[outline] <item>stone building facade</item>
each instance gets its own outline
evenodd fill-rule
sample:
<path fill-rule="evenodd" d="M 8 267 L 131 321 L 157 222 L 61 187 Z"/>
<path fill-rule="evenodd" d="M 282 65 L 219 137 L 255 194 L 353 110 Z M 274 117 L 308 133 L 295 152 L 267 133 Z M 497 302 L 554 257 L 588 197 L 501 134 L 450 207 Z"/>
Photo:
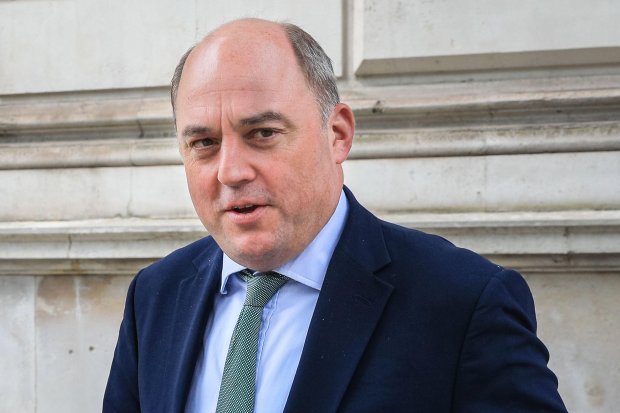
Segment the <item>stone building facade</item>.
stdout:
<path fill-rule="evenodd" d="M 167 85 L 180 54 L 218 24 L 243 15 L 296 22 L 316 37 L 333 59 L 343 99 L 353 107 L 359 124 L 353 150 L 345 166 L 345 181 L 362 203 L 388 221 L 443 235 L 459 245 L 476 250 L 500 264 L 518 269 L 527 278 L 536 299 L 540 335 L 552 352 L 550 364 L 559 377 L 562 396 L 571 412 L 612 413 L 620 403 L 620 164 L 620 5 L 616 0 L 559 0 L 510 2 L 503 0 L 270 0 L 213 2 L 189 0 L 37 0 L 0 1 L 0 394 L 0 412 L 82 412 L 99 411 L 129 281 L 138 269 L 180 246 L 206 235 L 191 206 L 175 141 Z"/>

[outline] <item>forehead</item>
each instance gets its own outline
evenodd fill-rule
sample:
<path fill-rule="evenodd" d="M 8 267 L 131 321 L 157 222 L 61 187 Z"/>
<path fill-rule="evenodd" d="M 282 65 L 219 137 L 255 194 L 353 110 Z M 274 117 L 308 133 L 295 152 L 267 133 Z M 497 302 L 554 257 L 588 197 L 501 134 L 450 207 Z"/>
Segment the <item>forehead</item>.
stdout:
<path fill-rule="evenodd" d="M 270 34 L 260 33 L 253 37 L 244 32 L 242 36 L 220 35 L 210 38 L 197 46 L 188 57 L 180 80 L 177 98 L 177 105 L 192 104 L 230 97 L 245 99 L 249 98 L 256 99 L 288 100 L 310 92 L 305 78 L 297 62 L 292 48 L 283 33 Z"/>

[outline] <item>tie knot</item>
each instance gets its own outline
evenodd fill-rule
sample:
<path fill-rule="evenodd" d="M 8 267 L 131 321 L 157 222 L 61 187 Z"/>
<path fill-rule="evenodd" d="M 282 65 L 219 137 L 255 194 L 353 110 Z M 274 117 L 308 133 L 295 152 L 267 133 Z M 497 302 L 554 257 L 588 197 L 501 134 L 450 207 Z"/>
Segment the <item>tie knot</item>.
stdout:
<path fill-rule="evenodd" d="M 260 307 L 264 307 L 278 289 L 288 281 L 288 278 L 278 273 L 272 271 L 264 272 L 259 272 L 253 275 L 251 270 L 246 269 L 241 272 L 241 276 L 247 283 L 247 291 L 244 306 Z"/>

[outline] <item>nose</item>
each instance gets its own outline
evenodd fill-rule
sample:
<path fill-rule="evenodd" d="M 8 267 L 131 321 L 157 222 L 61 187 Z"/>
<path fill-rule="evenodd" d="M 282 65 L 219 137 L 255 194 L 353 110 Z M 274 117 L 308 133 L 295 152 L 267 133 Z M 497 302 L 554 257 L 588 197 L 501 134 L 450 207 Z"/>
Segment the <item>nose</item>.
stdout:
<path fill-rule="evenodd" d="M 218 177 L 218 181 L 225 186 L 237 187 L 253 180 L 256 176 L 255 170 L 252 164 L 252 158 L 249 148 L 244 143 L 241 137 L 233 136 L 227 136 L 222 139 L 219 152 Z"/>

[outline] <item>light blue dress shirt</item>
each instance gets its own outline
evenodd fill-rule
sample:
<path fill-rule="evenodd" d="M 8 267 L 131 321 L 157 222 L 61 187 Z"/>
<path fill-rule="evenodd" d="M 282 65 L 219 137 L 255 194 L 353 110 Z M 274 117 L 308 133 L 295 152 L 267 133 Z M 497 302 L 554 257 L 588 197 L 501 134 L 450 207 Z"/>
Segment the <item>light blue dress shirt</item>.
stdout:
<path fill-rule="evenodd" d="M 343 191 L 336 209 L 328 222 L 309 245 L 295 258 L 275 270 L 291 279 L 274 295 L 264 308 L 258 346 L 255 413 L 283 412 L 299 362 L 311 319 L 328 266 L 344 226 L 349 206 Z M 224 254 L 220 293 L 214 298 L 214 308 L 208 321 L 205 332 L 204 348 L 198 361 L 186 407 L 188 413 L 211 413 L 215 412 L 224 365 L 232 333 L 245 299 L 246 284 L 236 273 L 245 268 Z"/>

